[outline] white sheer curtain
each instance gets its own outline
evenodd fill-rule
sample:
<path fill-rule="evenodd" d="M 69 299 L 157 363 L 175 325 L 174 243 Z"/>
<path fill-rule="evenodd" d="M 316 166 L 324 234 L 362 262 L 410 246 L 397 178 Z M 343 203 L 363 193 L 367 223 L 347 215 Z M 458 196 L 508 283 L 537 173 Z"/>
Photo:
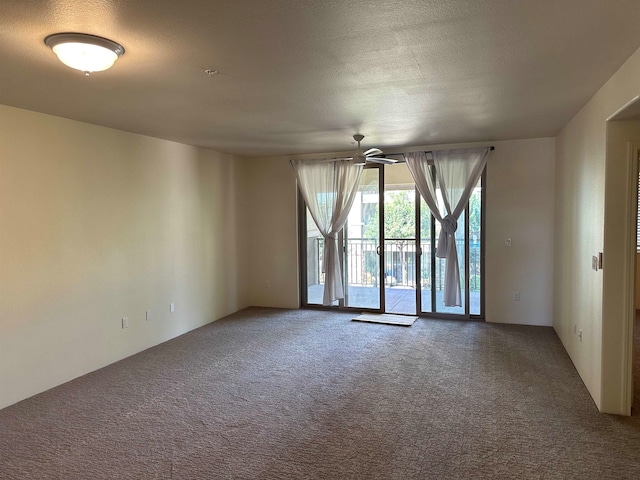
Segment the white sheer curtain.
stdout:
<path fill-rule="evenodd" d="M 293 160 L 291 163 L 295 171 L 299 187 L 308 208 L 319 230 L 324 238 L 323 271 L 325 275 L 323 305 L 331 305 L 335 300 L 344 298 L 337 239 L 338 233 L 344 226 L 356 195 L 362 171 L 362 165 L 356 165 L 349 161 L 315 161 Z"/>
<path fill-rule="evenodd" d="M 465 208 L 476 184 L 485 167 L 489 148 L 480 149 L 462 149 L 433 151 L 435 169 L 441 192 L 441 202 L 437 196 L 435 186 L 428 165 L 426 152 L 417 152 L 405 154 L 406 163 L 414 179 L 417 188 L 437 220 L 442 224 L 436 252 L 436 256 L 445 260 L 444 306 L 462 306 L 461 291 L 457 250 L 455 239 L 455 233 L 458 226 L 457 221 Z"/>

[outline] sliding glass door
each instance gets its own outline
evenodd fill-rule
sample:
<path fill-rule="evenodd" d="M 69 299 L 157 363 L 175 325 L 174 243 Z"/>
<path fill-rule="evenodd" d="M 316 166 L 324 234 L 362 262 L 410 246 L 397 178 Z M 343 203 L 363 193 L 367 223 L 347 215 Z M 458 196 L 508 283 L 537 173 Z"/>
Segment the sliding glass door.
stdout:
<path fill-rule="evenodd" d="M 445 260 L 435 256 L 440 226 L 416 191 L 414 182 L 405 163 L 398 164 L 367 166 L 363 171 L 358 192 L 347 222 L 338 238 L 342 259 L 342 270 L 345 299 L 334 302 L 333 307 L 357 310 L 451 318 L 480 318 L 484 317 L 483 300 L 483 197 L 482 190 L 484 175 L 475 188 L 467 206 L 459 220 L 455 236 L 458 253 L 462 294 L 462 306 L 444 306 L 443 299 Z M 301 199 L 300 208 L 305 214 L 301 219 L 300 246 L 303 305 L 321 305 L 324 285 L 322 266 L 324 241 Z M 439 197 L 440 187 L 436 180 L 436 189 Z"/>

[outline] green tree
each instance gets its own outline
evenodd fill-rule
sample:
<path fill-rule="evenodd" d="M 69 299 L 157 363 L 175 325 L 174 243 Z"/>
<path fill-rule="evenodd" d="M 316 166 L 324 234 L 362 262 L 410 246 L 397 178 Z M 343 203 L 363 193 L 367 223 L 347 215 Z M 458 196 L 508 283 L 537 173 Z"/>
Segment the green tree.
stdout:
<path fill-rule="evenodd" d="M 414 194 L 414 190 L 403 190 L 401 191 L 395 191 L 385 192 L 385 221 L 384 230 L 386 238 L 415 238 L 415 215 Z M 378 238 L 379 212 L 379 208 L 376 208 L 374 212 L 369 218 L 364 230 L 366 238 Z"/>

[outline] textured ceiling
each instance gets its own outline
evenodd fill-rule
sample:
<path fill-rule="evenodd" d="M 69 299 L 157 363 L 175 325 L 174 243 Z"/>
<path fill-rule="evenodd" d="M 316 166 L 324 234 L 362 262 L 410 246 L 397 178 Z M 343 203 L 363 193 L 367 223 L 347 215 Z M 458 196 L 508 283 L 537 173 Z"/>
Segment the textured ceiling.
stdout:
<path fill-rule="evenodd" d="M 366 135 L 363 146 L 395 147 L 428 144 L 553 136 L 640 45 L 640 0 L 437 0 L 433 1 L 349 0 L 127 0 L 1 0 L 0 7 L 0 103 L 242 155 L 269 155 L 350 150 L 354 132 Z M 62 65 L 42 41 L 49 33 L 78 31 L 107 37 L 122 44 L 127 51 L 111 70 L 87 76 Z M 221 74 L 208 77 L 204 69 L 217 69 Z"/>

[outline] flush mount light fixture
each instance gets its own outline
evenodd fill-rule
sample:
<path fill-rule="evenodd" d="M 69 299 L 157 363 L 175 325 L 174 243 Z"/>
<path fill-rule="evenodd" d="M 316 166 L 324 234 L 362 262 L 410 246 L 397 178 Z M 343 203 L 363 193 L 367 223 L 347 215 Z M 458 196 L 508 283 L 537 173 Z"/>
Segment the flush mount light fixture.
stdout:
<path fill-rule="evenodd" d="M 58 57 L 61 62 L 70 67 L 84 72 L 87 76 L 93 72 L 104 71 L 111 67 L 118 58 L 124 54 L 124 47 L 114 41 L 101 37 L 87 34 L 77 33 L 58 33 L 47 36 L 44 41 L 47 46 L 49 46 Z"/>

